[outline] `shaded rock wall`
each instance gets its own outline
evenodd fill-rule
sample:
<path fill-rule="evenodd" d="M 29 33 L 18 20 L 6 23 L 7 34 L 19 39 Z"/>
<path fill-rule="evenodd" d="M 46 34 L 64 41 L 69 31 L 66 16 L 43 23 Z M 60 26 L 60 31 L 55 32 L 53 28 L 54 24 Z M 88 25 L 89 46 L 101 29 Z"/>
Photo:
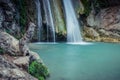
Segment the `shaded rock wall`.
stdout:
<path fill-rule="evenodd" d="M 11 4 L 13 3 L 9 0 L 1 0 L 0 3 L 0 29 L 5 31 L 14 36 L 19 37 L 20 37 L 19 33 L 20 35 L 20 28 L 17 22 L 18 22 L 18 20 L 16 10 L 14 6 L 14 4 Z"/>
<path fill-rule="evenodd" d="M 115 6 L 117 7 L 111 7 L 104 9 L 101 10 L 96 16 L 91 12 L 89 16 L 87 18 L 87 22 L 89 26 L 93 27 L 102 28 L 108 30 L 120 30 L 120 6 Z"/>

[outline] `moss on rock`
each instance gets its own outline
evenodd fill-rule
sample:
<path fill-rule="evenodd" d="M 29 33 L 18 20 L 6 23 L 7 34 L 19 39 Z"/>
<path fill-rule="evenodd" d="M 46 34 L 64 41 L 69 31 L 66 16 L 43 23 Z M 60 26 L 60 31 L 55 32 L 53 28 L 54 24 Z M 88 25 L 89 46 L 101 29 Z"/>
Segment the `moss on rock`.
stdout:
<path fill-rule="evenodd" d="M 116 34 L 114 33 L 110 32 L 108 33 L 112 33 L 110 34 L 107 33 L 109 32 L 104 30 L 104 34 L 102 31 L 102 33 L 99 31 L 97 31 L 101 29 L 96 29 L 89 27 L 84 27 L 83 36 L 84 40 L 87 41 L 91 41 L 95 42 L 93 41 L 100 42 L 120 42 L 120 38 L 119 37 L 115 37 L 115 35 L 111 36 L 112 34 Z M 106 35 L 107 34 L 109 35 Z"/>

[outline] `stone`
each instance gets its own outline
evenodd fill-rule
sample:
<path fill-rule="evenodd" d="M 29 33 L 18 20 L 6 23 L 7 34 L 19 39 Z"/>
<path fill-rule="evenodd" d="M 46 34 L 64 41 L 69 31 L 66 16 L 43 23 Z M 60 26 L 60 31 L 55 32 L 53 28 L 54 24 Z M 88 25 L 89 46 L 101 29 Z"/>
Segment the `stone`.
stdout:
<path fill-rule="evenodd" d="M 103 30 L 105 29 L 100 29 L 99 31 L 101 35 L 113 37 L 120 38 L 120 35 L 117 33 L 111 31 Z"/>
<path fill-rule="evenodd" d="M 17 57 L 14 61 L 13 59 L 13 63 L 21 68 L 26 69 L 28 69 L 29 61 L 29 56 L 26 56 L 22 57 Z"/>
<path fill-rule="evenodd" d="M 11 68 L 12 69 L 17 67 L 17 66 L 6 60 L 5 59 L 4 57 L 0 55 L 0 69 L 5 68 Z"/>
<path fill-rule="evenodd" d="M 4 17 L 2 9 L 0 7 L 0 30 L 2 27 L 2 22 L 4 21 Z"/>
<path fill-rule="evenodd" d="M 6 10 L 5 13 L 5 21 L 11 22 L 10 21 L 12 22 L 14 19 L 13 15 L 14 16 L 13 12 L 9 11 Z"/>
<path fill-rule="evenodd" d="M 84 28 L 86 35 L 87 36 L 88 36 L 92 38 L 98 38 L 100 36 L 98 32 L 94 29 L 89 27 L 85 27 L 85 30 Z"/>
<path fill-rule="evenodd" d="M 101 35 L 109 36 L 111 34 L 107 32 L 103 29 L 99 29 L 101 30 L 97 30 L 101 33 Z"/>
<path fill-rule="evenodd" d="M 15 64 L 5 59 L 4 56 L 0 55 L 0 80 L 39 80 L 35 78 L 25 71 L 16 66 Z"/>
<path fill-rule="evenodd" d="M 113 29 L 116 30 L 120 30 L 120 6 L 116 6 L 114 7 L 109 7 L 104 9 L 100 9 L 102 10 L 96 15 L 91 11 L 91 12 L 87 18 L 87 24 L 92 27 L 101 28 L 106 29 L 104 30 L 109 30 Z"/>
<path fill-rule="evenodd" d="M 113 40 L 115 42 L 119 41 L 120 39 L 120 6 L 115 6 L 113 7 L 109 7 L 104 9 L 100 9 L 102 10 L 97 14 L 95 15 L 93 11 L 91 11 L 91 12 L 87 18 L 87 25 L 91 27 L 96 29 L 100 35 L 101 37 L 105 37 L 103 40 L 107 41 L 109 38 L 111 42 L 113 37 L 114 40 L 114 38 L 118 40 L 117 41 Z"/>
<path fill-rule="evenodd" d="M 101 19 L 98 13 L 98 16 L 95 16 L 95 14 L 94 10 L 92 10 L 86 20 L 87 21 L 87 25 L 91 27 L 99 27 L 100 23 L 100 19 Z"/>
<path fill-rule="evenodd" d="M 7 52 L 11 54 L 12 55 L 20 55 L 21 54 L 19 48 L 19 43 L 18 45 L 19 41 L 7 33 L 2 31 L 0 31 L 0 47 L 6 51 Z"/>

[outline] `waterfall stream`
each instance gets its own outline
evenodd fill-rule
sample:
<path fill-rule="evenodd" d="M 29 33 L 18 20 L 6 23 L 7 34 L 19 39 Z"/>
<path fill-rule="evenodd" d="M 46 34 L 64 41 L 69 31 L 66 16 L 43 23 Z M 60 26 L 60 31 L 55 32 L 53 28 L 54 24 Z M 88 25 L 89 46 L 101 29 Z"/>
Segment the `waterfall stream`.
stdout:
<path fill-rule="evenodd" d="M 36 7 L 37 11 L 36 9 L 37 13 L 37 27 L 38 25 L 37 31 L 38 41 L 41 42 L 42 38 L 45 37 L 46 37 L 46 41 L 48 42 L 52 41 L 50 42 L 55 42 L 55 32 L 53 19 L 52 14 L 50 3 L 50 1 L 48 0 L 42 0 L 42 3 L 39 3 L 41 2 L 39 0 L 35 0 Z M 42 13 L 41 10 L 42 12 L 41 8 L 41 4 L 42 4 L 43 4 L 45 19 L 46 31 L 46 34 L 42 34 L 42 31 L 44 26 L 43 25 L 43 18 L 42 20 L 43 14 L 40 13 Z"/>
<path fill-rule="evenodd" d="M 63 26 L 64 28 L 64 22 L 62 22 L 63 20 L 60 21 L 60 19 L 61 17 L 62 19 L 62 15 L 60 15 L 59 11 L 57 11 L 58 10 L 59 10 L 58 6 L 59 5 L 54 3 L 54 8 L 56 9 L 53 9 L 52 10 L 52 5 L 50 1 L 51 0 L 46 0 L 38 1 L 40 0 L 35 0 L 37 11 L 37 20 L 38 24 L 37 22 L 38 28 L 38 39 L 40 43 L 44 37 L 44 39 L 45 41 L 50 42 L 54 42 L 56 41 L 55 34 L 56 30 L 55 32 L 55 25 L 57 30 L 58 26 L 60 30 Z M 67 42 L 81 42 L 82 40 L 81 34 L 80 31 L 80 26 L 77 19 L 75 11 L 73 7 L 72 2 L 71 0 L 63 0 L 64 11 L 65 13 L 64 12 L 66 22 L 67 32 Z M 53 13 L 53 12 L 56 12 L 54 14 Z M 57 21 L 57 18 L 59 20 Z M 42 8 L 41 6 L 42 3 Z M 54 17 L 57 16 L 59 17 Z M 44 26 L 43 24 L 44 21 Z M 57 25 L 55 24 L 56 23 L 57 23 Z M 58 22 L 59 22 L 58 24 L 57 22 Z M 55 10 L 56 10 L 56 11 L 54 11 Z M 43 32 L 45 33 L 42 33 Z"/>
<path fill-rule="evenodd" d="M 50 4 L 50 0 L 41 0 L 43 1 L 43 5 L 45 13 L 45 18 L 46 22 L 45 22 L 47 25 L 47 42 L 52 41 L 53 42 L 55 42 L 55 31 L 53 19 L 51 8 Z M 52 36 L 52 38 L 49 38 L 49 36 Z M 49 39 L 50 39 L 50 40 L 49 41 Z M 52 39 L 53 40 L 51 40 L 51 39 Z"/>
<path fill-rule="evenodd" d="M 39 0 L 35 0 L 36 7 L 37 11 L 36 9 L 37 13 L 37 23 L 38 29 L 37 27 L 38 32 L 37 30 L 38 41 L 42 40 L 41 39 L 41 33 L 42 21 L 41 8 L 40 1 Z"/>
<path fill-rule="evenodd" d="M 80 27 L 75 13 L 71 0 L 63 0 L 63 2 L 65 10 L 66 21 L 67 31 L 67 42 L 81 42 L 82 40 L 81 33 L 80 32 L 80 28 L 78 27 Z"/>

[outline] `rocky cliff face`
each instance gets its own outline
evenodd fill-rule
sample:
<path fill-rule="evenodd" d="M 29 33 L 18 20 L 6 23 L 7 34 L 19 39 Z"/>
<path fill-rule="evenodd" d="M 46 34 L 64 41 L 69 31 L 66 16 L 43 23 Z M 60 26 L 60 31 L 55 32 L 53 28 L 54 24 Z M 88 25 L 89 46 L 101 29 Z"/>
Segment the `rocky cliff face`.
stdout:
<path fill-rule="evenodd" d="M 24 1 L 20 0 L 0 0 L 0 30 L 3 30 L 12 35 L 18 39 L 22 37 L 23 33 L 24 34 L 28 27 L 27 26 L 30 21 L 34 22 L 35 24 L 36 22 L 36 16 L 35 9 L 35 5 L 33 0 L 28 0 L 30 1 L 26 0 L 25 1 L 23 0 Z M 24 3 L 24 4 L 22 3 L 23 1 Z"/>
<path fill-rule="evenodd" d="M 13 59 L 14 61 L 13 57 L 11 57 L 7 55 L 1 56 L 0 54 L 0 80 L 37 80 L 37 79 L 33 77 L 22 69 L 21 69 L 14 64 L 12 62 Z"/>
<path fill-rule="evenodd" d="M 47 67 L 44 65 L 38 54 L 29 50 L 26 43 L 30 42 L 30 41 L 33 37 L 36 26 L 34 23 L 35 23 L 34 9 L 33 0 L 31 0 L 31 2 L 27 0 L 24 1 L 25 3 L 21 5 L 23 7 L 20 7 L 19 3 L 15 1 L 21 1 L 23 0 L 0 0 L 0 50 L 2 49 L 4 53 L 2 54 L 0 51 L 0 80 L 39 80 L 33 77 L 35 77 L 39 78 L 41 80 L 41 79 L 44 80 L 49 74 Z M 24 6 L 24 10 L 23 8 Z M 37 71 L 39 72 L 36 72 Z M 33 75 L 30 75 L 31 74 Z"/>
<path fill-rule="evenodd" d="M 96 16 L 92 13 L 88 16 L 87 21 L 89 26 L 91 26 L 95 27 L 95 26 L 99 28 L 103 28 L 107 30 L 112 30 L 112 29 L 116 30 L 120 30 L 120 24 L 119 26 L 120 22 L 120 6 L 115 6 L 117 7 L 111 7 L 104 9 L 101 10 Z"/>
<path fill-rule="evenodd" d="M 120 6 L 117 6 L 113 7 L 109 7 L 104 9 L 100 9 L 102 10 L 96 15 L 95 16 L 94 11 L 91 11 L 91 12 L 87 18 L 87 25 L 90 26 L 90 27 L 95 29 L 100 35 L 100 37 L 106 37 L 107 38 L 116 39 L 117 42 L 119 42 L 120 38 Z M 109 39 L 108 39 L 107 43 L 108 42 L 113 42 L 111 40 L 109 41 Z"/>
<path fill-rule="evenodd" d="M 9 33 L 14 36 L 18 36 L 19 38 L 20 34 L 19 36 L 20 32 L 20 28 L 18 24 L 18 20 L 17 16 L 18 18 L 17 12 L 14 6 L 14 4 L 11 4 L 13 3 L 9 0 L 0 0 L 0 30 L 3 30 Z"/>

